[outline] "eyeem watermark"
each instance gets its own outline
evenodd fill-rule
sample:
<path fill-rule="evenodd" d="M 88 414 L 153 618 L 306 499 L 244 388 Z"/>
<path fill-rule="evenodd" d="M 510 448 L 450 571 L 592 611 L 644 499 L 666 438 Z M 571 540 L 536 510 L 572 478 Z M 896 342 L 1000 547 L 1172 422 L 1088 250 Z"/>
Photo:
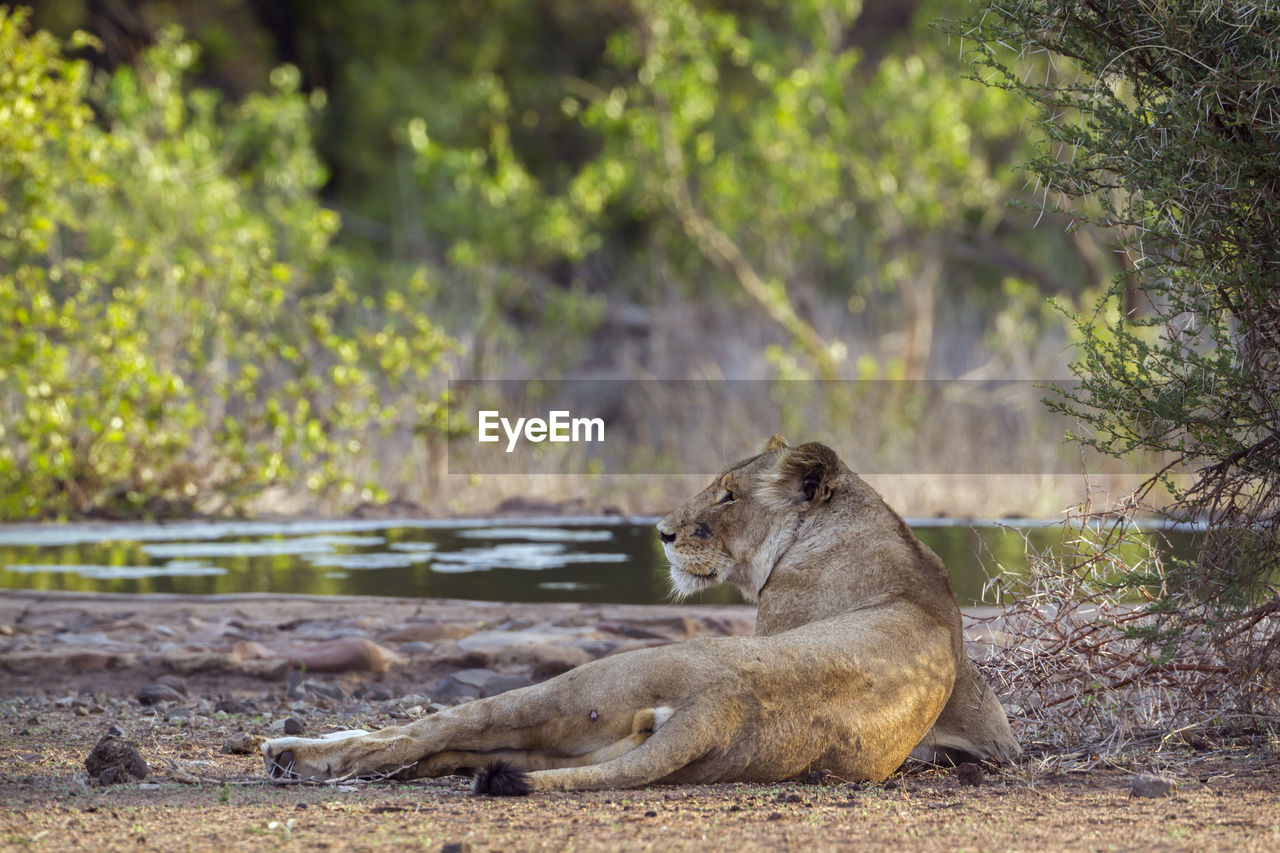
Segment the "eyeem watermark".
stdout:
<path fill-rule="evenodd" d="M 507 439 L 506 453 L 513 453 L 521 439 L 533 443 L 548 442 L 604 442 L 605 423 L 602 418 L 572 417 L 571 411 L 563 410 L 549 411 L 546 419 L 519 417 L 513 422 L 496 410 L 482 410 L 477 413 L 478 441 L 483 442 L 500 442 L 499 427 Z"/>
<path fill-rule="evenodd" d="M 1136 456 L 1122 460 L 1098 457 L 1089 447 L 1063 439 L 1082 430 L 1074 418 L 1044 403 L 1070 394 L 1077 386 L 1070 381 L 998 380 L 742 380 L 499 379 L 448 381 L 447 473 L 469 475 L 711 475 L 730 462 L 756 452 L 772 433 L 781 433 L 794 444 L 818 440 L 836 449 L 853 470 L 862 475 L 1023 475 L 1096 473 L 1145 475 L 1163 470 L 1170 460 L 1155 456 Z"/>

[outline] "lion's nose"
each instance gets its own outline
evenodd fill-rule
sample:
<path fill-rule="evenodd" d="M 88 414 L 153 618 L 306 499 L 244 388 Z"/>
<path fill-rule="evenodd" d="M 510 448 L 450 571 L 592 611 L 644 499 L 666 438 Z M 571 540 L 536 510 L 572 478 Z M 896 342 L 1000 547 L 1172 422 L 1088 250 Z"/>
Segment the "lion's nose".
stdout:
<path fill-rule="evenodd" d="M 660 539 L 663 543 L 668 544 L 672 543 L 676 539 L 676 535 L 675 531 L 669 532 L 663 528 L 661 523 L 657 527 Z"/>

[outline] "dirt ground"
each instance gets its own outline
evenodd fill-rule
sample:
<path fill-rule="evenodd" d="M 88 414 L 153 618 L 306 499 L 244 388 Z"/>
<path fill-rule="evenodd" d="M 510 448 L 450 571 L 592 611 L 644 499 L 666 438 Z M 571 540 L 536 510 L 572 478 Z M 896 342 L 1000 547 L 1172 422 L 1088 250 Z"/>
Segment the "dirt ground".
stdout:
<path fill-rule="evenodd" d="M 549 793 L 514 799 L 474 797 L 466 779 L 324 785 L 268 782 L 257 754 L 229 754 L 223 750 L 245 735 L 274 735 L 293 725 L 307 735 L 356 726 L 371 728 L 432 713 L 429 694 L 462 667 L 512 678 L 552 662 L 571 666 L 570 647 L 600 655 L 686 635 L 749 630 L 750 619 L 736 609 L 609 608 L 520 606 L 510 611 L 463 603 L 223 600 L 48 597 L 0 594 L 0 849 L 181 850 L 301 849 L 558 850 L 726 849 L 1187 850 L 1280 850 L 1280 771 L 1273 745 L 1204 745 L 1130 756 L 1086 773 L 1049 774 L 1033 756 L 1015 767 L 989 768 L 978 785 L 964 784 L 955 771 L 909 767 L 883 784 L 723 785 L 582 793 Z M 381 627 L 362 636 L 396 658 L 365 670 L 299 673 L 283 650 L 350 637 L 353 625 L 376 614 Z M 150 768 L 144 780 L 96 785 L 85 770 L 85 758 L 112 725 L 136 746 Z M 1167 797 L 1132 797 L 1132 774 L 1154 770 L 1176 783 Z M 551 651 L 514 655 L 506 640 L 532 637 Z M 257 644 L 255 655 L 233 652 L 242 643 Z"/>

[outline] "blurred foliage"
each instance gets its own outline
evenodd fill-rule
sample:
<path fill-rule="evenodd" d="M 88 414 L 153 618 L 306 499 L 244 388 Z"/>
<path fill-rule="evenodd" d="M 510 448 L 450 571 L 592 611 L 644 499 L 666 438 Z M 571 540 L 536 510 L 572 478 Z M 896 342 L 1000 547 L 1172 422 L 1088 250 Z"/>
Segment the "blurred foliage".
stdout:
<path fill-rule="evenodd" d="M 327 253 L 340 222 L 315 197 L 325 173 L 311 146 L 311 107 L 298 90 L 298 73 L 287 65 L 272 71 L 270 88 L 230 105 L 214 92 L 184 87 L 184 75 L 197 53 L 175 30 L 163 31 L 135 65 L 95 76 L 85 61 L 67 58 L 66 50 L 93 46 L 92 37 L 77 36 L 66 46 L 43 31 L 28 35 L 25 14 L 0 11 L 0 316 L 0 517 L 163 514 L 239 508 L 269 485 L 301 483 L 356 498 L 344 460 L 359 453 L 378 427 L 434 424 L 438 405 L 418 390 L 451 343 L 418 309 L 431 290 L 422 274 L 376 297 L 358 294 L 331 266 Z M 376 486 L 365 485 L 361 497 L 377 498 Z"/>
<path fill-rule="evenodd" d="M 208 51 L 201 78 L 240 92 L 265 83 L 267 70 L 280 59 L 299 66 L 305 88 L 328 96 L 316 146 L 330 171 L 322 197 L 344 216 L 340 243 L 365 282 L 376 283 L 399 264 L 430 264 L 438 270 L 437 311 L 462 338 L 472 376 L 563 372 L 590 356 L 581 346 L 618 306 L 689 300 L 751 307 L 781 331 L 771 357 L 779 375 L 928 376 L 946 363 L 934 354 L 933 340 L 956 323 L 938 304 L 968 306 L 964 335 L 986 342 L 999 370 L 1028 371 L 1025 342 L 1058 320 L 1033 310 L 1008 310 L 1004 284 L 1012 279 L 1070 300 L 1099 282 L 1110 261 L 1091 234 L 1033 227 L 1037 217 L 1005 204 L 1031 194 L 1012 165 L 1025 154 L 1024 106 L 1015 97 L 968 82 L 959 49 L 929 29 L 929 21 L 967 9 L 965 0 L 707 3 L 600 0 L 571 4 L 511 0 L 485 4 L 228 0 L 213 6 L 176 0 L 148 0 L 123 8 L 47 0 L 40 15 L 52 26 L 84 25 L 109 42 L 104 61 L 122 62 L 163 21 L 181 21 Z M 888 331 L 896 335 L 888 362 L 870 361 Z"/>
<path fill-rule="evenodd" d="M 16 283 L 10 302 L 47 300 L 60 314 L 13 317 L 27 344 L 3 342 L 4 406 L 14 414 L 0 477 L 38 471 L 43 485 L 0 514 L 123 512 L 241 505 L 268 484 L 340 485 L 356 498 L 350 465 L 377 425 L 428 437 L 443 427 L 421 380 L 437 370 L 446 341 L 432 320 L 456 338 L 462 376 L 663 375 L 711 370 L 794 377 L 915 378 L 940 375 L 1031 375 L 1056 354 L 1065 319 L 1041 310 L 1045 293 L 1074 304 L 1099 283 L 1113 261 L 1094 233 L 1007 203 L 1034 196 L 1013 165 L 1029 153 L 1021 99 L 968 81 L 960 51 L 928 25 L 967 6 L 966 0 L 754 0 L 726 5 L 670 0 L 504 0 L 483 4 L 273 0 L 142 0 L 130 4 L 43 0 L 33 18 L 63 39 L 80 27 L 94 42 L 13 36 L 69 106 L 63 118 L 47 103 L 49 128 L 5 130 L 32 139 L 32 204 L 2 213 L 6 227 L 47 237 L 16 244 L 0 272 Z M 728 315 L 743 340 L 712 340 L 696 328 L 701 317 Z M 751 340 L 768 346 L 764 360 L 729 364 Z"/>
<path fill-rule="evenodd" d="M 558 263 L 582 275 L 574 283 L 589 286 L 592 261 L 612 271 L 632 257 L 639 262 L 607 283 L 614 294 L 654 289 L 656 270 L 673 280 L 679 297 L 718 281 L 736 288 L 799 346 L 771 351 L 781 376 L 860 374 L 863 367 L 845 365 L 844 323 L 825 321 L 797 307 L 797 293 L 861 313 L 870 305 L 906 331 L 905 355 L 887 375 L 923 376 L 928 372 L 937 301 L 945 288 L 959 298 L 999 298 L 1006 276 L 1041 275 L 1037 284 L 1069 295 L 1093 283 L 1086 275 L 1076 283 L 1016 258 L 1027 223 L 1004 203 L 1018 195 L 1023 181 L 1008 164 L 1027 144 L 1018 129 L 1025 110 L 1009 93 L 973 85 L 962 77 L 959 60 L 936 49 L 914 49 L 928 34 L 919 24 L 903 35 L 908 45 L 869 66 L 848 36 L 856 30 L 861 4 L 816 2 L 763 5 L 738 13 L 679 0 L 637 2 L 610 35 L 593 79 L 568 78 L 554 112 L 519 107 L 496 72 L 476 78 L 486 139 L 471 146 L 447 123 L 415 118 L 407 125 L 420 183 L 433 205 L 427 232 L 445 242 L 453 262 L 555 270 Z M 593 156 L 559 163 L 559 171 L 536 175 L 513 146 L 521 126 L 561 125 L 568 116 L 597 142 Z M 917 17 L 926 21 L 942 4 L 930 4 Z"/>

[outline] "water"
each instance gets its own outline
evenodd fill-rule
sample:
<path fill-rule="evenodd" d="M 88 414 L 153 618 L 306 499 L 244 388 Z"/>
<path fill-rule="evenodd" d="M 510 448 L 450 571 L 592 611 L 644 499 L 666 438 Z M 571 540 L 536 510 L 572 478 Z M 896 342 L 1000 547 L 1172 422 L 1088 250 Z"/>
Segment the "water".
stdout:
<path fill-rule="evenodd" d="M 670 603 L 665 560 L 653 528 L 656 519 L 555 519 L 274 522 L 191 522 L 171 524 L 55 524 L 0 527 L 0 587 L 91 592 L 211 594 L 261 592 L 325 595 L 367 595 L 535 602 Z M 1005 524 L 925 520 L 912 523 L 917 535 L 940 555 L 948 567 L 961 604 L 981 603 L 989 566 L 1024 567 L 1026 547 L 1050 548 L 1060 541 L 1061 530 L 1055 526 L 1018 521 Z M 1158 534 L 1166 552 L 1189 553 L 1192 534 L 1183 530 Z M 688 600 L 692 603 L 734 603 L 740 600 L 733 589 L 721 586 Z"/>

